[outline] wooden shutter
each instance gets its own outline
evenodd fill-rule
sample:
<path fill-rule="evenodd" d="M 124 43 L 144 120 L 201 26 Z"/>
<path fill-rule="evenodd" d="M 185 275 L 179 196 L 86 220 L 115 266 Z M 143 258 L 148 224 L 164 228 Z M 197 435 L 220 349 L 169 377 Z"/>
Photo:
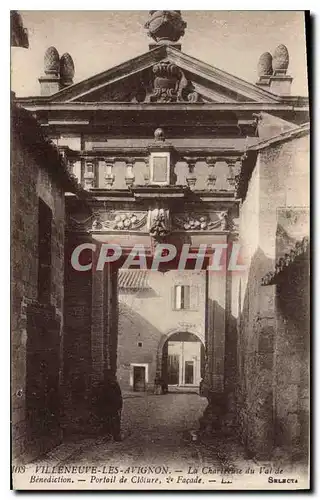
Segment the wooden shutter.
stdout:
<path fill-rule="evenodd" d="M 188 285 L 186 285 L 182 287 L 183 289 L 183 309 L 190 309 L 190 286 Z"/>
<path fill-rule="evenodd" d="M 190 289 L 190 309 L 193 310 L 197 310 L 199 307 L 199 286 L 195 285 L 193 285 L 189 287 Z"/>

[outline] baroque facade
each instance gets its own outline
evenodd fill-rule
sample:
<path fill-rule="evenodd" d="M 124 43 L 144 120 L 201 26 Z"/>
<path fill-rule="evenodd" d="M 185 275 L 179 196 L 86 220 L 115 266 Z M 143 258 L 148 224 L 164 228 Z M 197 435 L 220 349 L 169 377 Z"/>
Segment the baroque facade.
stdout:
<path fill-rule="evenodd" d="M 292 286 L 307 291 L 308 283 L 309 123 L 308 98 L 290 95 L 289 54 L 284 45 L 262 55 L 258 63 L 258 82 L 252 84 L 193 58 L 183 52 L 179 40 L 187 28 L 180 11 L 150 11 L 146 29 L 153 40 L 146 53 L 78 83 L 73 83 L 75 69 L 71 54 L 59 55 L 54 46 L 46 50 L 44 60 L 44 73 L 39 78 L 41 95 L 15 99 L 17 105 L 33 115 L 40 127 L 58 148 L 76 189 L 66 189 L 66 195 L 51 193 L 51 200 L 59 200 L 59 209 L 65 206 L 65 229 L 56 263 L 64 256 L 64 274 L 56 288 L 61 295 L 57 305 L 53 296 L 48 302 L 59 309 L 61 318 L 60 355 L 56 361 L 61 374 L 59 389 L 61 400 L 59 425 L 67 432 L 92 429 L 92 416 L 95 410 L 92 398 L 93 387 L 103 379 L 107 369 L 116 372 L 121 346 L 118 293 L 119 269 L 124 260 L 106 264 L 102 272 L 96 266 L 101 243 L 120 244 L 124 259 L 135 245 L 143 245 L 148 264 L 160 243 L 173 244 L 180 251 L 183 244 L 190 244 L 190 252 L 204 245 L 240 243 L 246 271 L 238 272 L 229 271 L 226 258 L 219 272 L 206 269 L 213 252 L 207 251 L 203 266 L 205 282 L 203 395 L 208 398 L 208 406 L 201 421 L 202 430 L 209 433 L 230 428 L 239 435 L 250 453 L 257 457 L 269 458 L 278 446 L 292 454 L 298 453 L 298 442 L 308 440 L 308 293 L 295 293 L 297 304 L 292 306 Z M 83 257 L 88 269 L 79 273 L 71 265 L 71 254 L 79 244 L 94 244 L 96 251 Z M 175 261 L 163 268 L 176 269 Z M 194 334 L 185 327 L 185 333 Z"/>

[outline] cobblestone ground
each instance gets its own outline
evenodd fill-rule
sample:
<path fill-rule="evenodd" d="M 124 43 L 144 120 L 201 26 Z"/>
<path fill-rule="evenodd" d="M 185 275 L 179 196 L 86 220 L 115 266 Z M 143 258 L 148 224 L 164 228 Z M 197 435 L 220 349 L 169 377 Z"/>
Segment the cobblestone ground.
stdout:
<path fill-rule="evenodd" d="M 119 463 L 128 465 L 172 464 L 176 469 L 178 463 L 185 468 L 189 466 L 202 466 L 206 464 L 217 467 L 222 465 L 229 466 L 243 460 L 243 453 L 241 448 L 234 439 L 216 438 L 210 442 L 193 441 L 190 432 L 199 428 L 199 418 L 202 414 L 208 402 L 197 394 L 170 394 L 159 396 L 145 394 L 125 398 L 122 416 L 122 429 L 124 438 L 122 442 L 115 442 L 102 437 L 82 447 L 64 462 L 91 464 Z"/>
<path fill-rule="evenodd" d="M 105 489 L 117 487 L 116 480 L 124 473 L 127 481 L 125 488 L 129 489 L 134 483 L 134 489 L 182 488 L 187 489 L 219 489 L 268 488 L 268 477 L 273 463 L 258 463 L 246 457 L 243 449 L 231 432 L 228 436 L 198 435 L 196 440 L 192 439 L 191 431 L 197 431 L 199 425 L 198 421 L 208 402 L 197 394 L 169 394 L 160 396 L 133 393 L 125 395 L 122 422 L 123 441 L 115 442 L 110 438 L 103 436 L 96 438 L 81 437 L 69 439 L 53 450 L 27 466 L 34 470 L 34 466 L 76 466 L 85 469 L 95 466 L 97 471 L 87 479 L 76 479 L 81 483 L 81 487 L 88 489 L 94 487 Z M 286 466 L 286 473 L 294 478 L 300 475 L 299 470 Z M 161 468 L 160 476 L 152 477 L 156 465 Z M 260 470 L 261 465 L 267 468 L 266 472 Z M 169 466 L 170 472 L 161 472 Z"/>

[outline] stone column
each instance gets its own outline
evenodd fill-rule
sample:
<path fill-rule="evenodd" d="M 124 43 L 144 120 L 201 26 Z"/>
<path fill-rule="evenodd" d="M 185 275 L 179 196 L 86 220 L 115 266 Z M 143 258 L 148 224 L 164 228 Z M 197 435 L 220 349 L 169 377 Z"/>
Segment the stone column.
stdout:
<path fill-rule="evenodd" d="M 94 384 L 103 381 L 104 365 L 104 343 L 105 321 L 104 315 L 105 313 L 105 272 L 96 270 L 97 259 L 99 254 L 98 250 L 94 256 L 92 271 L 92 312 L 91 335 L 91 345 L 92 367 L 92 380 Z"/>
<path fill-rule="evenodd" d="M 91 428 L 94 433 L 99 432 L 102 424 L 101 417 L 101 399 L 108 389 L 108 380 L 106 376 L 106 371 L 111 370 L 116 373 L 117 328 L 117 292 L 115 284 L 117 277 L 114 273 L 110 264 L 105 264 L 103 271 L 96 271 L 96 261 L 93 266 L 92 281 L 92 317 L 91 340 L 92 371 L 91 420 Z M 96 255 L 100 255 L 97 250 Z"/>
<path fill-rule="evenodd" d="M 207 157 L 206 160 L 206 162 L 208 166 L 209 172 L 207 180 L 207 186 L 209 190 L 214 190 L 214 188 L 216 181 L 216 177 L 214 174 L 215 165 L 217 161 L 218 160 L 214 157 Z"/>
<path fill-rule="evenodd" d="M 112 370 L 113 373 L 116 373 L 117 367 L 117 356 L 118 334 L 118 291 L 117 287 L 118 277 L 118 270 L 116 266 L 108 264 L 106 269 L 107 275 L 106 279 L 107 289 L 107 321 L 106 332 L 107 336 L 105 346 L 105 360 L 106 368 Z"/>
<path fill-rule="evenodd" d="M 188 175 L 187 173 L 186 180 L 187 184 L 191 190 L 194 190 L 195 188 L 196 183 L 197 179 L 194 173 L 194 169 L 197 161 L 197 158 L 194 158 L 186 157 L 185 160 L 187 164 L 188 168 Z"/>
<path fill-rule="evenodd" d="M 98 382 L 103 381 L 105 370 L 111 370 L 116 371 L 116 364 L 115 364 L 117 344 L 117 315 L 118 311 L 117 304 L 117 270 L 112 267 L 110 263 L 106 263 L 103 271 L 97 271 L 93 268 L 92 291 L 92 325 L 91 336 L 93 381 Z"/>
<path fill-rule="evenodd" d="M 107 158 L 105 161 L 105 185 L 106 189 L 111 189 L 114 183 L 115 179 L 115 174 L 112 173 L 113 168 L 115 160 L 114 158 Z"/>
<path fill-rule="evenodd" d="M 200 420 L 200 425 L 203 431 L 210 432 L 221 428 L 223 416 L 225 412 L 225 386 L 224 381 L 225 349 L 226 309 L 226 297 L 227 281 L 226 270 L 227 262 L 225 258 L 221 258 L 221 263 L 222 269 L 219 271 L 206 271 L 206 333 L 206 370 L 204 383 L 205 387 L 205 395 L 208 400 L 208 405 L 203 416 Z M 224 236 L 224 244 L 228 241 Z"/>
<path fill-rule="evenodd" d="M 94 164 L 92 160 L 89 160 L 85 162 L 84 176 L 84 188 L 86 189 L 90 189 L 95 187 L 95 179 L 94 168 Z"/>
<path fill-rule="evenodd" d="M 134 162 L 134 158 L 127 158 L 125 159 L 126 167 L 126 171 L 125 180 L 126 184 L 129 188 L 134 185 L 135 178 L 133 170 Z"/>
<path fill-rule="evenodd" d="M 227 165 L 229 169 L 229 174 L 227 178 L 227 180 L 228 184 L 231 189 L 235 189 L 236 183 L 236 178 L 240 171 L 240 162 L 238 158 L 233 158 L 235 159 L 230 159 L 227 161 Z"/>
<path fill-rule="evenodd" d="M 144 180 L 146 185 L 149 185 L 150 181 L 150 161 L 149 157 L 146 157 L 141 159 L 141 161 L 145 163 L 145 167 Z"/>

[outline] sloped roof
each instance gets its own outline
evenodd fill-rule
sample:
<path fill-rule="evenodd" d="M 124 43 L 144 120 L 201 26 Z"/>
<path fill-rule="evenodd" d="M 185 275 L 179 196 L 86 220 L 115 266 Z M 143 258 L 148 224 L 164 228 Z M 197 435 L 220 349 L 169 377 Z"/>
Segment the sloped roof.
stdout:
<path fill-rule="evenodd" d="M 151 289 L 151 288 L 148 282 L 148 270 L 126 270 L 120 269 L 118 276 L 118 286 L 120 290 L 142 290 Z"/>
<path fill-rule="evenodd" d="M 259 151 L 270 146 L 275 145 L 279 143 L 290 141 L 302 136 L 310 134 L 310 123 L 308 122 L 293 128 L 275 136 L 270 138 L 264 139 L 251 146 L 247 147 L 247 151 Z"/>
<path fill-rule="evenodd" d="M 296 139 L 310 134 L 310 123 L 306 123 L 272 137 L 258 141 L 254 144 L 246 148 L 240 173 L 238 176 L 236 188 L 236 197 L 243 200 L 245 198 L 251 176 L 256 164 L 256 158 L 260 151 L 268 147 L 276 146 L 282 143 Z"/>
<path fill-rule="evenodd" d="M 85 196 L 85 193 L 75 176 L 69 171 L 67 163 L 59 150 L 45 134 L 37 121 L 29 111 L 17 105 L 13 102 L 11 106 L 11 122 L 12 130 L 16 133 L 24 147 L 28 149 L 40 166 L 48 171 L 63 187 L 65 191 L 76 193 L 81 196 Z"/>

